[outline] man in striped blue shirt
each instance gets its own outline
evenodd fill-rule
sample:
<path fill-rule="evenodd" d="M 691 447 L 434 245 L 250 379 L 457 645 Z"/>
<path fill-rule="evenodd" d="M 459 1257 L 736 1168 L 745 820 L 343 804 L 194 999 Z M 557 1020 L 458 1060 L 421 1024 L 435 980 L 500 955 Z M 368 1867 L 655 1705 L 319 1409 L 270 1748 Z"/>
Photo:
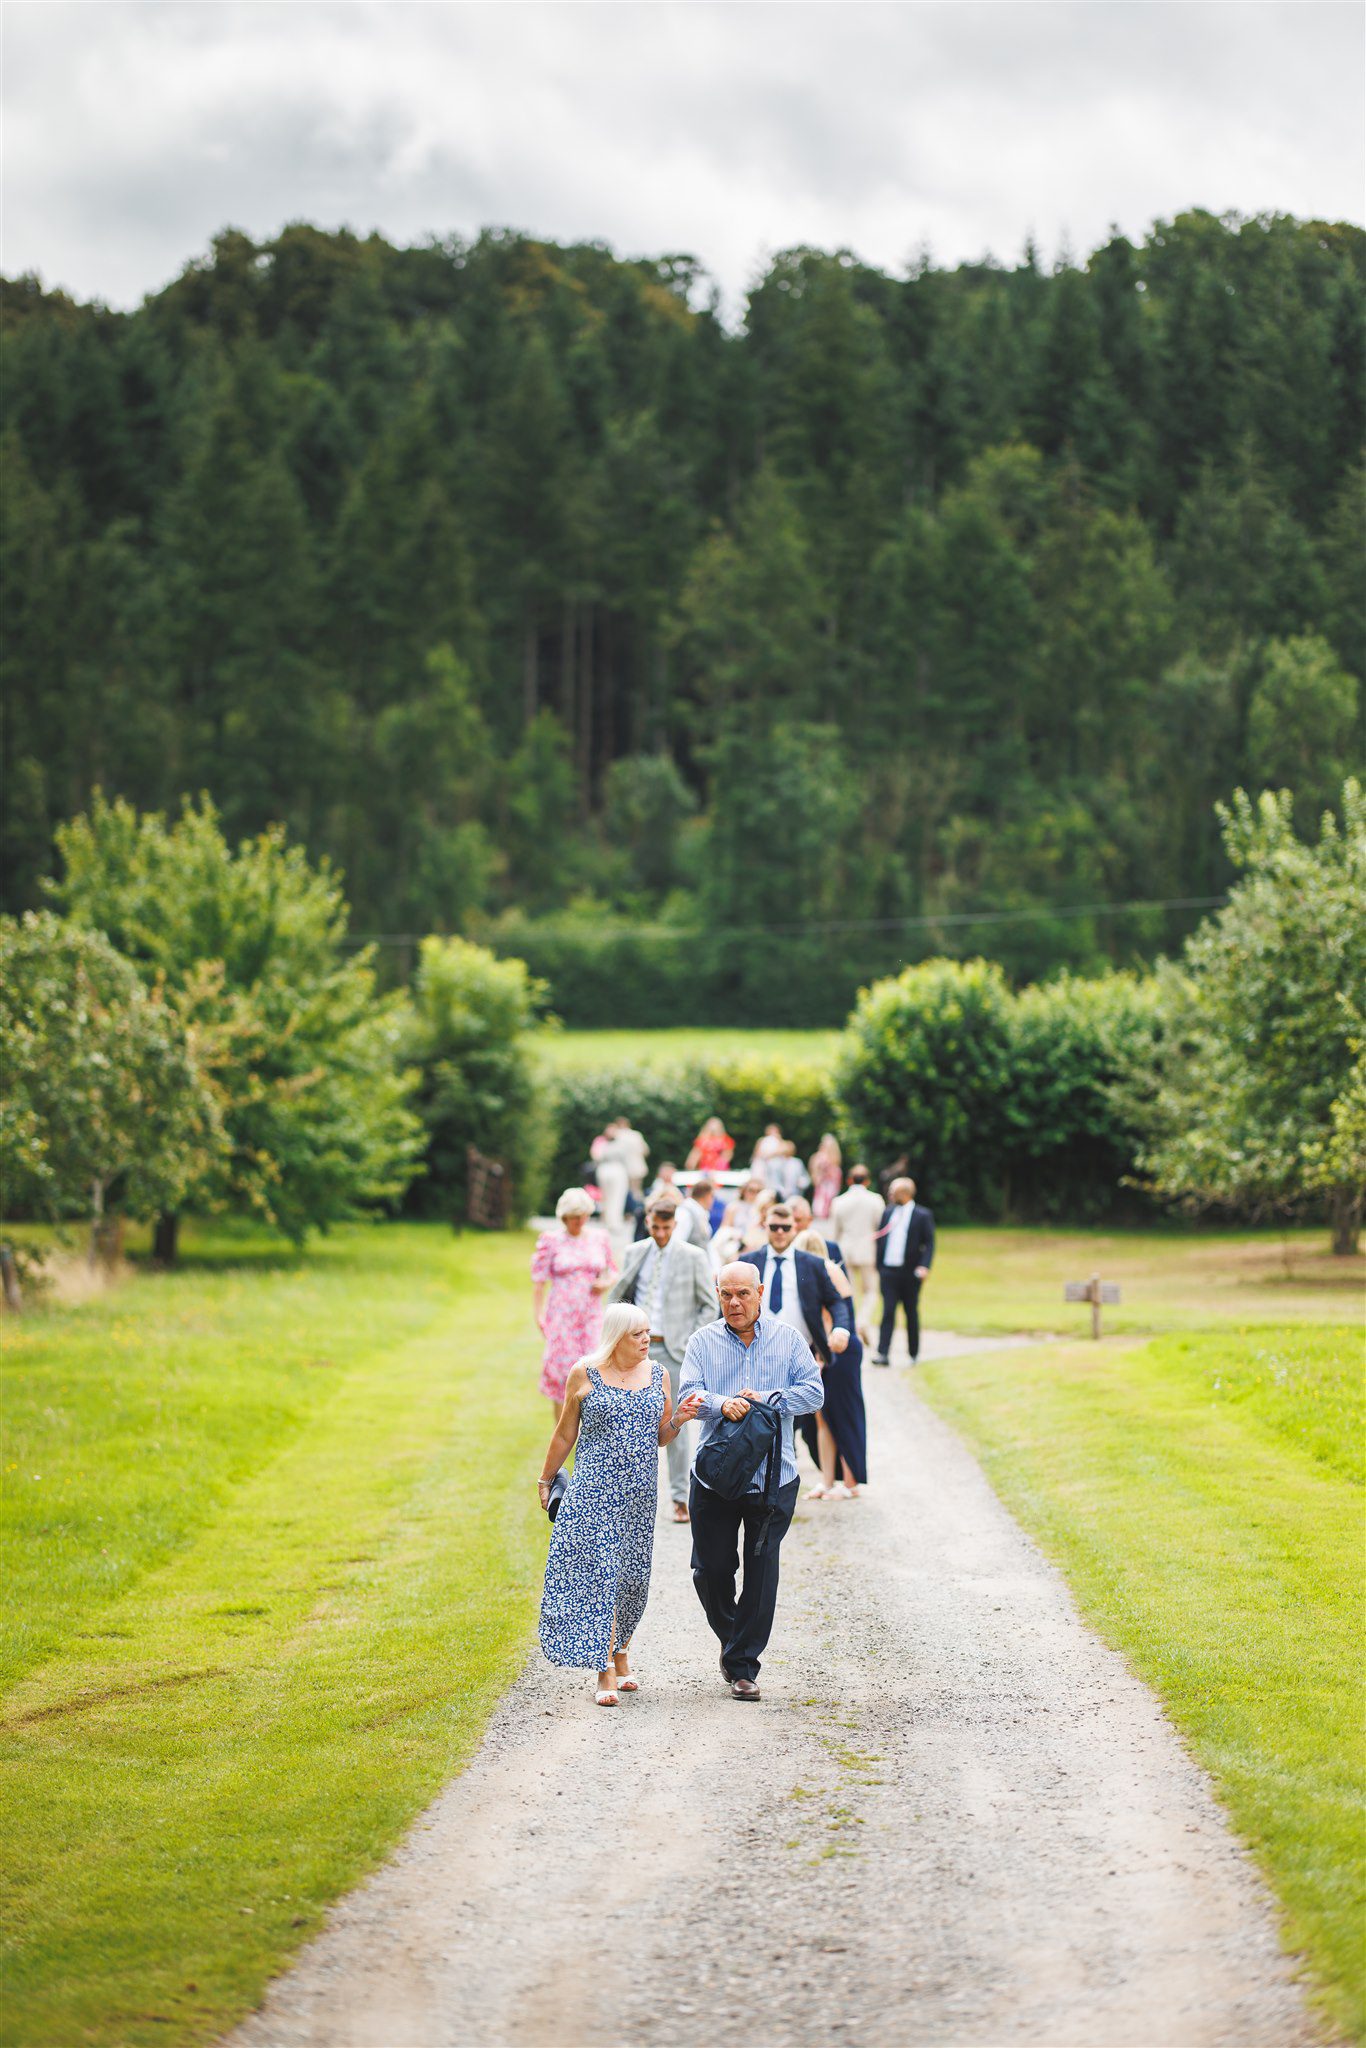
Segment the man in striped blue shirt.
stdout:
<path fill-rule="evenodd" d="M 820 1370 L 809 1346 L 792 1325 L 761 1311 L 760 1277 L 752 1264 L 737 1261 L 722 1268 L 716 1280 L 722 1318 L 695 1331 L 686 1345 L 676 1399 L 701 1396 L 699 1452 L 724 1418 L 740 1419 L 752 1401 L 776 1395 L 783 1418 L 780 1485 L 763 1552 L 754 1549 L 766 1519 L 760 1472 L 745 1497 L 733 1501 L 715 1493 L 692 1474 L 693 1578 L 707 1619 L 721 1646 L 721 1672 L 735 1699 L 757 1702 L 760 1660 L 773 1626 L 779 1574 L 779 1547 L 794 1512 L 798 1483 L 791 1418 L 820 1409 L 824 1397 Z M 743 1575 L 737 1599 L 736 1583 L 743 1530 Z"/>

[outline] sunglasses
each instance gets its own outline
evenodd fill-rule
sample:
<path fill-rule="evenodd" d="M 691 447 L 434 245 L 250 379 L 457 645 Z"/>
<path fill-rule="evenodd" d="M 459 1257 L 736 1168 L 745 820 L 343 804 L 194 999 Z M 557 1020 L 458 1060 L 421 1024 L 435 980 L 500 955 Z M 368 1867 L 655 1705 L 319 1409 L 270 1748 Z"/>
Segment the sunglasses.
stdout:
<path fill-rule="evenodd" d="M 791 1221 L 769 1221 L 766 1227 L 771 1232 L 789 1233 L 795 1231 L 796 1227 L 795 1223 Z"/>

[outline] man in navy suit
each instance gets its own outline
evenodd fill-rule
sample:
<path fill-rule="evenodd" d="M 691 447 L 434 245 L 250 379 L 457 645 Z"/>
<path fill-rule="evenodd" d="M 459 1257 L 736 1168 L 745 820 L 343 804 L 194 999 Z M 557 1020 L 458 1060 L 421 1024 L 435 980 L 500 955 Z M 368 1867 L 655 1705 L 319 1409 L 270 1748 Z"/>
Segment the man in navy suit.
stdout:
<path fill-rule="evenodd" d="M 845 1351 L 854 1333 L 852 1301 L 837 1292 L 823 1259 L 792 1247 L 797 1228 L 790 1206 L 777 1201 L 770 1206 L 766 1220 L 768 1245 L 740 1255 L 741 1259 L 759 1268 L 762 1294 L 761 1312 L 792 1324 L 824 1362 Z M 822 1310 L 830 1310 L 833 1325 L 827 1337 Z"/>
<path fill-rule="evenodd" d="M 918 1308 L 920 1288 L 932 1265 L 934 1250 L 934 1226 L 931 1211 L 915 1202 L 915 1183 L 907 1177 L 893 1179 L 876 1240 L 876 1256 L 882 1299 L 882 1312 L 877 1353 L 871 1362 L 876 1366 L 887 1366 L 898 1306 L 905 1310 L 911 1364 L 917 1362 L 920 1338 Z"/>

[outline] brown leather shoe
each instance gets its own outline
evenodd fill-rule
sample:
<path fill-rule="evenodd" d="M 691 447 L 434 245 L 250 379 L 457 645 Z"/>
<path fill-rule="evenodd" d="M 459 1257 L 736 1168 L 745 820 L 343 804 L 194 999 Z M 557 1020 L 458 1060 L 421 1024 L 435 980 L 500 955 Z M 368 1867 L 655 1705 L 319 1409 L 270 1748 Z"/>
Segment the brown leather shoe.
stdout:
<path fill-rule="evenodd" d="M 738 1678 L 731 1681 L 731 1697 L 737 1700 L 757 1702 L 761 1697 L 760 1690 L 756 1682 L 743 1678 Z"/>

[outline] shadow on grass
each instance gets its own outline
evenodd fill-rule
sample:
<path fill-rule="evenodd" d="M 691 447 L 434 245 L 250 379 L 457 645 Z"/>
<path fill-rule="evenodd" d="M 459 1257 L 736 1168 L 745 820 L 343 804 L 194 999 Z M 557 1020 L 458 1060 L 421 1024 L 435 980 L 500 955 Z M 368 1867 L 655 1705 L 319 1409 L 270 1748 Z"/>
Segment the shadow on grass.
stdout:
<path fill-rule="evenodd" d="M 296 1247 L 285 1241 L 252 1241 L 245 1238 L 239 1241 L 217 1240 L 206 1242 L 193 1241 L 180 1249 L 174 1268 L 162 1268 L 153 1261 L 149 1252 L 134 1252 L 130 1262 L 140 1275 L 154 1276 L 167 1271 L 177 1274 L 225 1274 L 237 1271 L 253 1274 L 295 1273 L 318 1261 L 319 1252 L 328 1248 L 317 1240 L 304 1247 Z"/>

